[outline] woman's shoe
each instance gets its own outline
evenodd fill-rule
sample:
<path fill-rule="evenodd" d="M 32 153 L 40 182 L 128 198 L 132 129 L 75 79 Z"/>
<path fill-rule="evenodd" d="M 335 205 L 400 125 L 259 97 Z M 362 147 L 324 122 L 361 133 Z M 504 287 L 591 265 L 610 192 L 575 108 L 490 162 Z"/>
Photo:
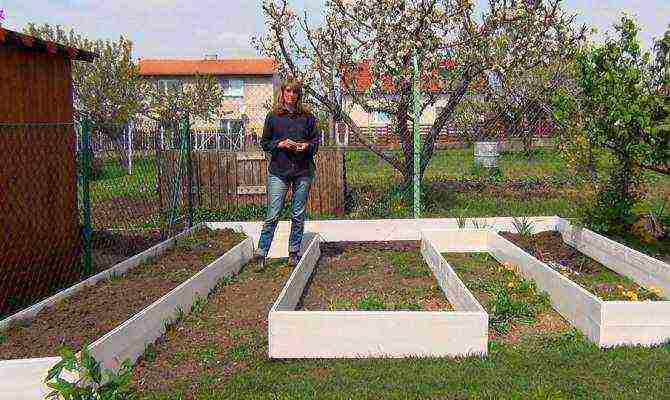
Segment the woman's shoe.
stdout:
<path fill-rule="evenodd" d="M 299 257 L 298 252 L 290 252 L 289 255 L 288 265 L 292 267 L 298 266 L 297 265 L 299 261 Z"/>
<path fill-rule="evenodd" d="M 255 267 L 254 272 L 258 273 L 263 271 L 265 268 L 265 257 L 260 255 L 256 255 L 255 257 L 254 255 L 254 263 Z"/>

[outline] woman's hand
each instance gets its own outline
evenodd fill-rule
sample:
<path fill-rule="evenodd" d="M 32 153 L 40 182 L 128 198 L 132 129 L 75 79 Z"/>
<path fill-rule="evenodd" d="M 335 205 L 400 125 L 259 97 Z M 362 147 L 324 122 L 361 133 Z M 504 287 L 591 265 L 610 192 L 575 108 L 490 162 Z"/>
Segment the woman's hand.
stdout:
<path fill-rule="evenodd" d="M 282 149 L 288 149 L 295 150 L 298 143 L 292 140 L 287 138 L 278 143 L 278 147 Z"/>
<path fill-rule="evenodd" d="M 299 152 L 302 152 L 307 150 L 309 146 L 308 143 L 297 143 L 295 150 Z"/>

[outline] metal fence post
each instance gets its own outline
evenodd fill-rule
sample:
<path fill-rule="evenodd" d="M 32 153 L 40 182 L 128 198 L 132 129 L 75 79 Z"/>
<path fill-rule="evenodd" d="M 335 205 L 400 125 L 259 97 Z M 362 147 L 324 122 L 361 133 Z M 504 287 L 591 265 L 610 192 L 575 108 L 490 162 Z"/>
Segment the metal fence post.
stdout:
<path fill-rule="evenodd" d="M 127 151 L 128 157 L 128 175 L 132 175 L 133 152 L 133 125 L 130 121 L 127 125 L 127 134 L 126 132 L 128 145 Z"/>
<path fill-rule="evenodd" d="M 187 174 L 187 188 L 188 192 L 187 196 L 188 218 L 188 226 L 190 229 L 193 225 L 193 186 L 192 151 L 190 128 L 189 116 L 187 113 L 182 122 L 183 126 L 183 140 L 186 140 L 186 152 Z"/>
<path fill-rule="evenodd" d="M 413 173 L 414 177 L 413 181 L 414 207 L 414 218 L 419 218 L 421 213 L 420 200 L 420 158 L 420 154 L 419 150 L 421 145 L 421 141 L 419 131 L 419 119 L 420 115 L 419 100 L 419 86 L 417 58 L 416 51 L 415 51 L 412 58 L 413 68 L 413 115 L 414 119 L 413 124 L 413 163 L 414 169 Z"/>
<path fill-rule="evenodd" d="M 82 179 L 83 224 L 84 254 L 84 272 L 85 276 L 89 276 L 92 272 L 92 242 L 91 238 L 92 234 L 91 209 L 90 188 L 90 179 L 92 168 L 91 130 L 91 123 L 86 117 L 82 122 L 81 126 L 82 144 L 82 163 L 81 167 Z"/>

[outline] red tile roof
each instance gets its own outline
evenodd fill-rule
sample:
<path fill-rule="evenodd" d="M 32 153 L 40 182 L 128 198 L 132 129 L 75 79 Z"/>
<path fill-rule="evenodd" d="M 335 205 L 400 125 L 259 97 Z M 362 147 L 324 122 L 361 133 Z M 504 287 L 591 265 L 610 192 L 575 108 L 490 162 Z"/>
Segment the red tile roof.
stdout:
<path fill-rule="evenodd" d="M 370 71 L 370 60 L 362 60 L 357 66 L 344 69 L 343 76 L 343 87 L 354 87 L 358 91 L 363 91 L 369 88 L 372 83 L 372 79 Z M 439 92 L 445 84 L 438 79 L 433 79 L 433 80 L 422 81 L 423 90 L 428 90 L 434 92 Z M 383 89 L 390 92 L 394 92 L 394 86 L 391 77 L 385 76 L 381 78 Z M 457 64 L 451 60 L 445 60 L 440 63 L 443 69 L 453 69 Z M 433 75 L 437 78 L 437 71 Z"/>
<path fill-rule="evenodd" d="M 163 75 L 190 75 L 201 74 L 205 75 L 209 74 L 218 75 L 273 75 L 275 71 L 275 64 L 272 59 L 264 58 L 252 59 L 193 60 L 175 59 L 139 59 L 139 74 L 144 76 Z"/>
<path fill-rule="evenodd" d="M 53 42 L 42 39 L 0 27 L 0 46 L 4 46 L 25 49 L 23 50 L 44 53 L 49 53 L 72 59 L 91 62 L 98 56 L 98 54 Z"/>

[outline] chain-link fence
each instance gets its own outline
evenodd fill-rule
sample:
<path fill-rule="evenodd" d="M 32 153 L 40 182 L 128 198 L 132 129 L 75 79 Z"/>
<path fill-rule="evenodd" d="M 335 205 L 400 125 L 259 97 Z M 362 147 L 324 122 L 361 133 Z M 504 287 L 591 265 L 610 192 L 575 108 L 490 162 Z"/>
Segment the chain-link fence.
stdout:
<path fill-rule="evenodd" d="M 189 222 L 183 219 L 185 206 L 181 202 L 161 203 L 175 191 L 170 188 L 184 184 L 169 169 L 159 170 L 162 148 L 182 148 L 180 136 L 187 131 L 176 126 L 159 128 L 157 124 L 144 126 L 139 141 L 132 134 L 131 125 L 93 124 L 85 121 L 81 124 L 0 124 L 0 144 L 5 162 L 0 174 L 0 185 L 3 189 L 0 198 L 0 273 L 0 316 L 5 316 L 118 263 L 156 244 Z M 161 188 L 169 193 L 160 194 L 160 178 L 174 182 Z M 162 134 L 164 144 L 158 141 Z"/>

